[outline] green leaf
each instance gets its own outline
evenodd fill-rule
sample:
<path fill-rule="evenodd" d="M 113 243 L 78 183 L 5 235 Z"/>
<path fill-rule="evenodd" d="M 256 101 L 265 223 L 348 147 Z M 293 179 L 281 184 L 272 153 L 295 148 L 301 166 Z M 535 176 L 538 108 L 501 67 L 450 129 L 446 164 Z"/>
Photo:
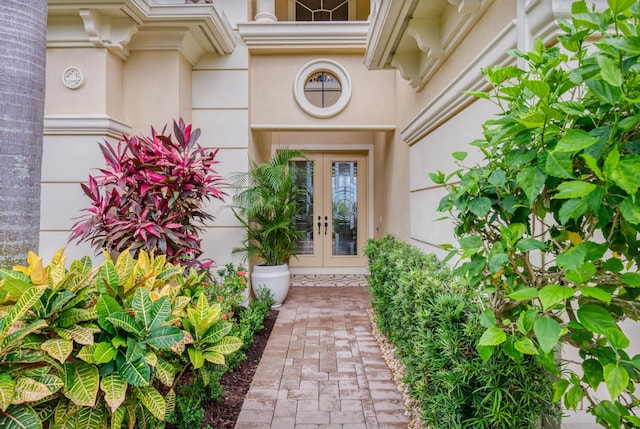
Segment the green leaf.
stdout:
<path fill-rule="evenodd" d="M 93 344 L 91 345 L 86 345 L 81 348 L 77 355 L 78 358 L 90 364 L 94 364 L 98 363 L 95 360 L 93 356 L 94 351 L 97 346 L 97 344 Z"/>
<path fill-rule="evenodd" d="M 153 317 L 152 318 L 152 313 L 153 303 L 146 288 L 139 288 L 135 290 L 134 297 L 131 304 L 138 317 L 138 319 L 142 321 L 143 327 L 147 330 L 149 330 L 151 326 Z"/>
<path fill-rule="evenodd" d="M 112 346 L 111 343 L 106 342 L 102 342 L 97 344 L 94 350 L 93 355 L 94 362 L 98 364 L 102 364 L 107 363 L 115 359 L 117 354 L 117 349 Z"/>
<path fill-rule="evenodd" d="M 566 251 L 560 254 L 556 258 L 556 262 L 559 267 L 564 268 L 571 271 L 579 271 L 583 264 L 586 256 L 586 248 L 580 245 L 579 246 L 573 247 Z"/>
<path fill-rule="evenodd" d="M 12 403 L 15 392 L 15 383 L 11 376 L 7 373 L 0 373 L 0 410 L 6 410 L 8 406 Z"/>
<path fill-rule="evenodd" d="M 580 198 L 586 196 L 595 190 L 597 186 L 591 183 L 580 181 L 567 181 L 559 184 L 557 188 L 559 192 L 552 197 L 558 199 L 567 199 Z"/>
<path fill-rule="evenodd" d="M 522 82 L 523 86 L 531 91 L 535 95 L 540 98 L 545 98 L 549 94 L 550 90 L 549 84 L 543 81 L 539 80 L 523 80 Z"/>
<path fill-rule="evenodd" d="M 226 336 L 218 342 L 213 346 L 206 349 L 207 352 L 219 353 L 223 355 L 227 355 L 232 353 L 238 350 L 242 345 L 242 341 L 238 338 L 234 336 Z"/>
<path fill-rule="evenodd" d="M 192 365 L 193 365 L 194 369 L 198 369 L 202 367 L 204 364 L 204 359 L 203 352 L 192 347 L 188 347 L 187 349 L 190 360 Z"/>
<path fill-rule="evenodd" d="M 580 290 L 583 296 L 588 297 L 594 298 L 603 302 L 609 304 L 611 300 L 612 294 L 611 292 L 598 287 L 582 286 Z"/>
<path fill-rule="evenodd" d="M 505 170 L 497 169 L 492 171 L 488 178 L 488 182 L 493 185 L 497 187 L 504 186 L 506 183 L 506 174 Z"/>
<path fill-rule="evenodd" d="M 112 261 L 106 259 L 101 265 L 98 271 L 97 277 L 103 281 L 105 285 L 109 287 L 111 291 L 104 290 L 100 290 L 101 293 L 109 293 L 113 295 L 117 294 L 120 281 L 117 271 Z"/>
<path fill-rule="evenodd" d="M 463 161 L 467 156 L 468 155 L 467 152 L 460 151 L 458 152 L 453 152 L 452 154 L 453 158 L 459 161 Z"/>
<path fill-rule="evenodd" d="M 484 362 L 488 362 L 492 355 L 493 355 L 495 348 L 494 346 L 484 346 L 477 344 L 476 343 L 476 348 L 478 352 L 479 355 Z"/>
<path fill-rule="evenodd" d="M 155 366 L 155 372 L 156 376 L 161 383 L 168 387 L 172 387 L 174 382 L 175 374 L 175 370 L 173 366 L 168 362 L 159 358 Z"/>
<path fill-rule="evenodd" d="M 483 217 L 487 215 L 491 208 L 491 200 L 486 197 L 479 197 L 481 198 L 476 198 L 470 201 L 468 206 L 470 211 L 474 214 L 479 217 Z"/>
<path fill-rule="evenodd" d="M 534 324 L 538 317 L 538 313 L 535 309 L 531 309 L 524 312 L 521 312 L 519 316 L 517 321 L 517 325 L 518 331 L 524 335 L 527 335 L 533 327 Z"/>
<path fill-rule="evenodd" d="M 606 104 L 610 104 L 615 105 L 623 96 L 621 88 L 613 86 L 605 81 L 603 80 L 589 79 L 585 82 L 590 91 L 601 101 Z"/>
<path fill-rule="evenodd" d="M 574 289 L 566 286 L 554 285 L 548 285 L 539 290 L 539 298 L 545 312 L 554 306 L 559 303 L 573 296 L 575 292 Z"/>
<path fill-rule="evenodd" d="M 102 408 L 98 407 L 83 407 L 76 413 L 75 418 L 75 429 L 87 429 L 106 428 L 106 416 Z"/>
<path fill-rule="evenodd" d="M 172 326 L 168 326 L 164 325 L 166 326 L 161 326 L 152 330 L 146 338 L 145 342 L 150 345 L 157 348 L 169 348 L 175 343 L 182 340 L 184 336 L 183 332 L 176 327 Z"/>
<path fill-rule="evenodd" d="M 554 383 L 553 388 L 554 393 L 553 398 L 553 402 L 558 402 L 564 395 L 569 385 L 569 381 L 564 379 L 559 379 Z"/>
<path fill-rule="evenodd" d="M 63 390 L 63 394 L 77 405 L 92 407 L 94 406 L 99 386 L 99 377 L 98 368 L 94 366 L 81 361 L 76 361 L 73 363 L 64 363 L 64 376 L 63 380 L 64 384 Z"/>
<path fill-rule="evenodd" d="M 624 334 L 620 328 L 616 327 L 617 328 L 611 328 L 607 329 L 605 335 L 607 339 L 612 346 L 617 349 L 625 349 L 630 346 L 630 341 L 628 337 Z"/>
<path fill-rule="evenodd" d="M 575 153 L 591 146 L 599 140 L 597 137 L 593 137 L 583 130 L 575 129 L 568 129 L 565 134 L 561 137 L 553 151 L 558 152 L 562 152 Z"/>
<path fill-rule="evenodd" d="M 624 199 L 620 206 L 620 210 L 625 220 L 631 224 L 636 225 L 640 225 L 640 198 L 629 196 Z"/>
<path fill-rule="evenodd" d="M 37 413 L 29 406 L 25 404 L 19 405 L 11 405 L 2 413 L 0 413 L 0 427 L 4 429 L 42 429 L 42 423 Z"/>
<path fill-rule="evenodd" d="M 604 378 L 607 389 L 612 399 L 615 400 L 627 387 L 629 380 L 629 373 L 623 368 L 614 363 L 610 363 L 604 367 Z"/>
<path fill-rule="evenodd" d="M 203 355 L 204 359 L 209 362 L 218 365 L 225 365 L 225 358 L 223 354 L 215 351 L 207 351 L 203 353 Z"/>
<path fill-rule="evenodd" d="M 98 320 L 99 325 L 106 331 L 113 334 L 116 332 L 114 326 L 106 319 L 114 313 L 118 313 L 123 311 L 122 308 L 114 298 L 107 295 L 103 294 L 98 297 L 96 305 Z"/>
<path fill-rule="evenodd" d="M 598 387 L 600 383 L 604 381 L 603 374 L 603 368 L 599 361 L 595 359 L 587 359 L 582 362 L 583 378 L 588 385 L 595 389 Z"/>
<path fill-rule="evenodd" d="M 105 401 L 111 409 L 112 413 L 125 401 L 128 384 L 116 371 L 103 377 L 100 383 L 100 387 L 104 394 Z"/>
<path fill-rule="evenodd" d="M 565 397 L 564 403 L 566 408 L 569 409 L 575 410 L 579 404 L 582 399 L 584 393 L 580 385 L 574 385 L 566 392 Z"/>
<path fill-rule="evenodd" d="M 614 60 L 604 55 L 596 55 L 596 59 L 600 68 L 600 74 L 604 81 L 613 86 L 618 87 L 622 86 L 622 76 L 621 71 Z"/>
<path fill-rule="evenodd" d="M 516 177 L 517 182 L 524 192 L 528 199 L 529 203 L 532 203 L 540 194 L 544 186 L 547 176 L 547 175 L 534 166 L 530 166 L 521 170 Z"/>
<path fill-rule="evenodd" d="M 507 296 L 510 298 L 517 301 L 524 301 L 532 299 L 537 298 L 539 294 L 538 289 L 534 288 L 522 288 L 511 293 Z"/>
<path fill-rule="evenodd" d="M 531 238 L 521 238 L 516 245 L 517 249 L 524 252 L 535 250 L 543 250 L 547 248 L 547 246 L 544 242 Z"/>
<path fill-rule="evenodd" d="M 171 304 L 166 296 L 162 296 L 154 303 L 152 308 L 151 315 L 151 321 L 149 329 L 152 330 L 160 326 L 171 314 Z"/>
<path fill-rule="evenodd" d="M 494 326 L 494 327 L 489 328 L 483 333 L 478 342 L 479 345 L 484 346 L 495 346 L 501 344 L 505 341 L 507 337 L 505 332 L 498 327 Z"/>
<path fill-rule="evenodd" d="M 581 156 L 585 162 L 585 163 L 596 175 L 600 180 L 605 180 L 605 179 L 602 172 L 600 168 L 597 164 L 597 161 L 590 155 L 586 154 L 582 154 Z"/>
<path fill-rule="evenodd" d="M 640 274 L 631 272 L 626 272 L 628 273 L 625 273 L 620 276 L 620 280 L 627 285 L 633 287 L 640 287 Z"/>
<path fill-rule="evenodd" d="M 621 429 L 621 419 L 620 412 L 616 405 L 610 401 L 605 400 L 601 400 L 594 408 L 593 414 L 608 424 L 611 429 Z"/>
<path fill-rule="evenodd" d="M 640 187 L 640 156 L 636 155 L 628 155 L 619 159 L 616 168 L 611 173 L 610 178 L 621 188 L 631 195 L 635 195 Z"/>
<path fill-rule="evenodd" d="M 538 354 L 538 351 L 531 339 L 525 337 L 518 339 L 515 343 L 515 348 L 523 354 L 536 355 Z"/>
<path fill-rule="evenodd" d="M 618 14 L 626 11 L 633 6 L 637 4 L 637 0 L 608 0 L 609 7 L 610 7 L 614 14 Z"/>
<path fill-rule="evenodd" d="M 544 172 L 551 176 L 559 178 L 572 179 L 574 178 L 573 173 L 573 162 L 571 154 L 567 153 L 549 152 L 546 157 L 544 165 Z"/>
<path fill-rule="evenodd" d="M 4 330 L 8 330 L 14 323 L 25 315 L 29 311 L 30 311 L 39 300 L 46 290 L 48 286 L 32 286 L 21 294 L 20 298 L 18 300 L 13 306 L 4 320 Z M 4 340 L 4 332 L 0 339 L 0 340 Z"/>
<path fill-rule="evenodd" d="M 127 332 L 135 334 L 139 336 L 142 335 L 142 328 L 136 320 L 131 315 L 126 312 L 116 312 L 107 317 L 106 320 L 112 323 L 113 325 L 123 329 Z"/>
<path fill-rule="evenodd" d="M 212 326 L 207 330 L 201 339 L 201 343 L 205 344 L 206 343 L 210 343 L 212 344 L 217 342 L 230 332 L 233 326 L 231 323 L 221 323 Z"/>
<path fill-rule="evenodd" d="M 534 332 L 541 349 L 546 353 L 549 353 L 558 343 L 561 333 L 561 326 L 557 321 L 549 317 L 545 316 L 536 320 L 533 327 Z"/>
<path fill-rule="evenodd" d="M 62 363 L 66 360 L 71 353 L 73 349 L 73 341 L 67 340 L 60 338 L 52 338 L 42 343 L 41 347 L 48 354 L 55 359 Z"/>
<path fill-rule="evenodd" d="M 130 384 L 134 386 L 142 386 L 147 385 L 150 381 L 150 376 L 151 374 L 150 369 L 143 357 L 140 358 L 131 362 L 127 362 L 125 357 L 122 353 L 118 353 L 116 360 L 119 374 Z"/>
<path fill-rule="evenodd" d="M 595 333 L 606 335 L 606 330 L 611 328 L 618 329 L 617 324 L 609 312 L 601 306 L 594 304 L 583 304 L 577 311 L 578 320 L 585 328 Z"/>
<path fill-rule="evenodd" d="M 486 328 L 490 328 L 496 326 L 496 318 L 494 312 L 490 309 L 485 309 L 480 315 L 479 319 L 480 325 Z"/>
<path fill-rule="evenodd" d="M 459 243 L 463 252 L 462 258 L 467 257 L 476 254 L 482 247 L 483 242 L 481 237 L 475 236 L 468 236 L 460 239 Z"/>
<path fill-rule="evenodd" d="M 72 308 L 66 311 L 62 312 L 57 320 L 57 325 L 61 327 L 69 327 L 80 322 L 90 321 L 96 319 L 97 315 L 96 307 L 94 306 L 87 309 L 83 308 Z"/>
<path fill-rule="evenodd" d="M 160 420 L 164 420 L 166 412 L 166 404 L 163 397 L 156 389 L 151 386 L 141 386 L 134 389 L 136 396 L 148 411 L 149 410 L 153 416 Z"/>

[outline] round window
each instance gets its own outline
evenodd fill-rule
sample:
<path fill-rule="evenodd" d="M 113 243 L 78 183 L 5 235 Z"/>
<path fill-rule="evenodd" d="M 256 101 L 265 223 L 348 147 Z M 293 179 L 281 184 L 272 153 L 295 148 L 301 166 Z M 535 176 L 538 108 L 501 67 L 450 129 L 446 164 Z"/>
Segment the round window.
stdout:
<path fill-rule="evenodd" d="M 342 111 L 348 103 L 351 95 L 351 87 L 349 78 L 343 67 L 335 61 L 325 59 L 312 61 L 304 65 L 298 73 L 294 88 L 294 95 L 299 106 L 309 115 L 320 118 L 326 118 L 334 116 Z"/>

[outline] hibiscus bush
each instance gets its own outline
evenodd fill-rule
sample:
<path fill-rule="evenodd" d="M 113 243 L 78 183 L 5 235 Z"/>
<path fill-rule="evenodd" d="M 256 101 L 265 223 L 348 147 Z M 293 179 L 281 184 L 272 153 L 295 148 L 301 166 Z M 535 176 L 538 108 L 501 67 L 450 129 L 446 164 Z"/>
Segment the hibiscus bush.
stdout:
<path fill-rule="evenodd" d="M 118 252 L 129 249 L 134 253 L 142 249 L 167 254 L 168 261 L 189 266 L 208 267 L 212 264 L 197 259 L 202 253 L 199 235 L 205 222 L 212 220 L 213 216 L 205 210 L 204 204 L 211 199 L 223 200 L 225 193 L 219 188 L 224 182 L 214 169 L 218 149 L 213 150 L 201 147 L 197 142 L 201 132 L 181 120 L 173 125 L 173 135 L 166 135 L 166 127 L 159 134 L 152 128 L 150 137 L 125 137 L 115 145 L 106 141 L 99 145 L 106 163 L 105 167 L 99 169 L 101 174 L 89 176 L 88 184 L 81 184 L 84 193 L 91 199 L 91 205 L 74 225 L 71 240 L 88 241 L 94 248 Z"/>
<path fill-rule="evenodd" d="M 528 67 L 493 67 L 483 70 L 492 91 L 473 94 L 497 104 L 503 113 L 484 124 L 484 137 L 472 143 L 485 158 L 478 165 L 464 165 L 466 153 L 453 154 L 462 168 L 448 176 L 439 171 L 430 177 L 449 191 L 440 204 L 440 210 L 451 212 L 459 242 L 457 251 L 462 259 L 456 273 L 471 287 L 480 290 L 490 298 L 479 322 L 485 327 L 476 349 L 487 362 L 497 353 L 506 354 L 516 362 L 533 357 L 557 378 L 554 397 L 571 410 L 584 403 L 600 425 L 610 428 L 640 427 L 640 402 L 635 386 L 640 380 L 640 355 L 631 355 L 629 332 L 636 330 L 640 311 L 640 237 L 640 37 L 640 14 L 637 0 L 608 0 L 609 8 L 601 13 L 589 9 L 584 1 L 573 3 L 571 19 L 558 21 L 564 33 L 557 37 L 561 46 L 546 47 L 539 40 L 531 52 L 510 52 Z M 604 397 L 595 391 L 602 387 Z"/>

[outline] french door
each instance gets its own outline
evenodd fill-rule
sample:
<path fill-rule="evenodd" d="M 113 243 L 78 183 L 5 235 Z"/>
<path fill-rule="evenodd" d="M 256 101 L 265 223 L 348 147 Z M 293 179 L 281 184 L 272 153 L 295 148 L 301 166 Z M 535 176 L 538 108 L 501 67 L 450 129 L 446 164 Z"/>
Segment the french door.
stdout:
<path fill-rule="evenodd" d="M 296 161 L 295 179 L 298 187 L 298 212 L 295 222 L 299 230 L 304 231 L 304 237 L 299 243 L 298 259 L 292 258 L 290 265 L 298 267 L 358 267 L 365 266 L 367 262 L 361 251 L 367 239 L 367 154 L 357 153 L 308 153 L 308 160 Z"/>

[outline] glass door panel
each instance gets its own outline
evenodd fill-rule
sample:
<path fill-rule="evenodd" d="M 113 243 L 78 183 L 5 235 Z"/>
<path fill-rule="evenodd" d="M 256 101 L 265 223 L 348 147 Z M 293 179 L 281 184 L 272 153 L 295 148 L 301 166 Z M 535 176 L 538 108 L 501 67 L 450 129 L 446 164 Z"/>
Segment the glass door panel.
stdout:
<path fill-rule="evenodd" d="M 358 163 L 355 161 L 332 161 L 332 222 L 333 226 L 332 231 L 332 256 L 340 256 L 342 255 L 353 256 L 358 254 L 357 237 L 358 227 L 358 204 L 357 167 Z"/>
<path fill-rule="evenodd" d="M 295 221 L 297 228 L 305 234 L 299 242 L 299 251 L 298 258 L 294 258 L 289 262 L 293 266 L 301 267 L 338 266 L 365 266 L 367 262 L 361 251 L 366 241 L 366 154 L 307 153 L 309 160 L 296 161 L 296 172 L 294 178 L 299 191 L 296 197 L 298 201 L 298 210 Z"/>

